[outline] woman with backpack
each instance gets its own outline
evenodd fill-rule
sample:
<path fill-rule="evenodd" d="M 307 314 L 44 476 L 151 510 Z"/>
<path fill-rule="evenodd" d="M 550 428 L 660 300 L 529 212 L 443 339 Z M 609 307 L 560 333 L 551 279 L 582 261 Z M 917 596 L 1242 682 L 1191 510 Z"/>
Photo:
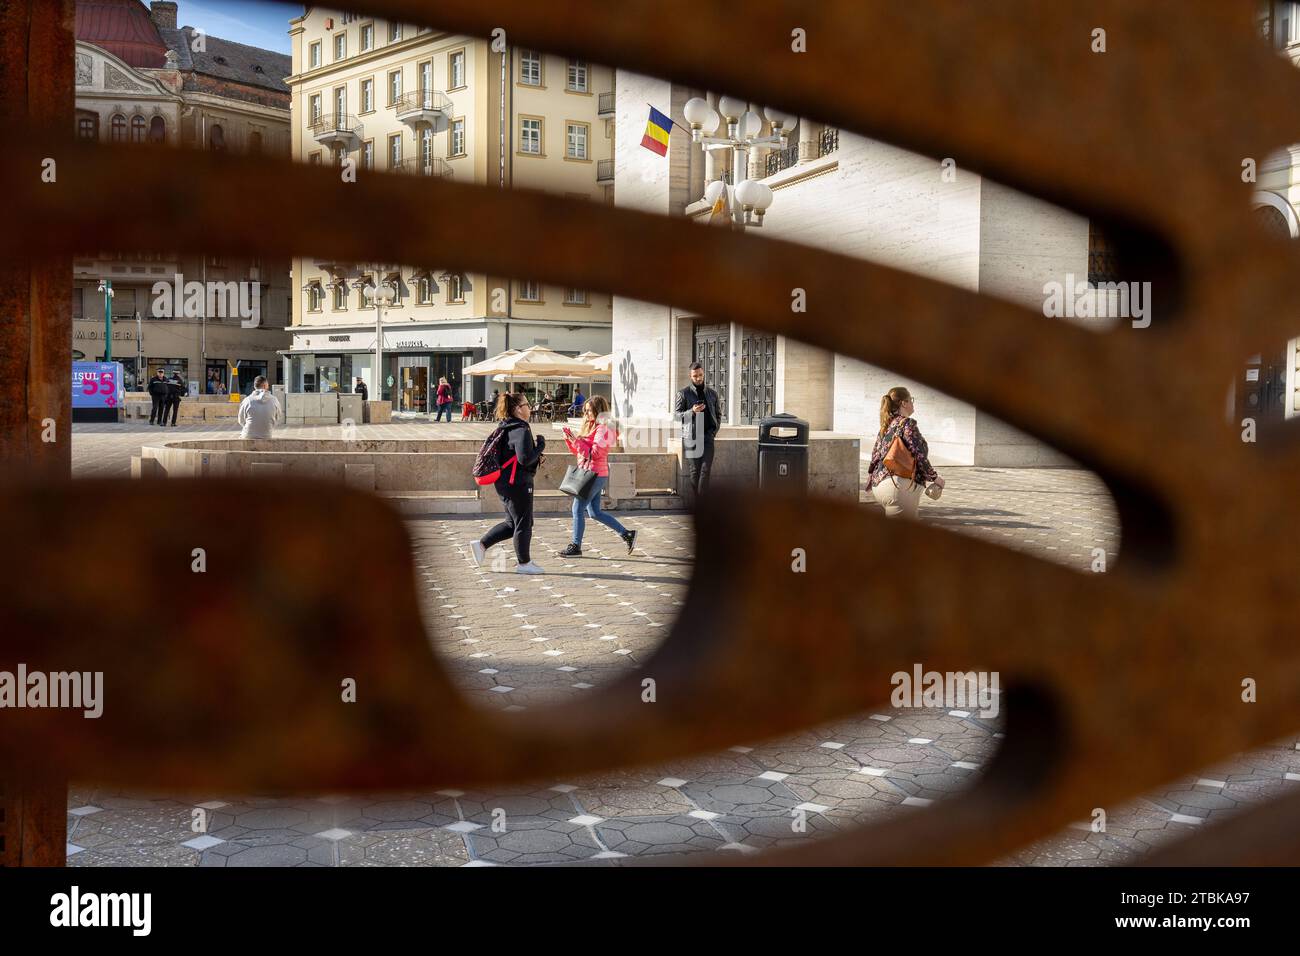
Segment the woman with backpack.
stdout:
<path fill-rule="evenodd" d="M 441 421 L 445 411 L 447 423 L 451 423 L 452 406 L 454 402 L 452 389 L 445 377 L 440 377 L 436 392 L 436 413 L 435 422 Z"/>
<path fill-rule="evenodd" d="M 543 458 L 546 437 L 539 435 L 535 442 L 530 427 L 531 408 L 524 394 L 507 392 L 500 396 L 495 414 L 500 424 L 480 453 L 481 460 L 491 443 L 496 456 L 494 488 L 504 504 L 506 518 L 479 539 L 470 543 L 474 564 L 481 566 L 488 548 L 512 538 L 518 563 L 516 571 L 522 574 L 542 574 L 544 569 L 531 561 L 530 549 L 533 526 L 533 495 L 534 475 Z"/>
<path fill-rule="evenodd" d="M 913 417 L 914 400 L 905 387 L 894 387 L 881 398 L 880 427 L 869 464 L 869 489 L 888 517 L 900 515 L 914 519 L 918 516 L 920 498 L 927 485 L 933 485 L 937 491 L 931 496 L 937 498 L 945 483 L 928 461 L 928 446 Z"/>
<path fill-rule="evenodd" d="M 618 440 L 618 433 L 608 425 L 608 401 L 601 396 L 594 396 L 585 402 L 582 409 L 583 423 L 576 437 L 566 425 L 564 432 L 568 449 L 576 455 L 578 466 L 594 471 L 597 476 L 586 499 L 574 497 L 572 505 L 573 524 L 572 541 L 558 556 L 565 557 L 582 556 L 581 548 L 587 515 L 605 525 L 618 534 L 627 546 L 629 554 L 633 551 L 637 532 L 628 530 L 615 518 L 601 509 L 602 494 L 609 481 L 608 451 Z"/>

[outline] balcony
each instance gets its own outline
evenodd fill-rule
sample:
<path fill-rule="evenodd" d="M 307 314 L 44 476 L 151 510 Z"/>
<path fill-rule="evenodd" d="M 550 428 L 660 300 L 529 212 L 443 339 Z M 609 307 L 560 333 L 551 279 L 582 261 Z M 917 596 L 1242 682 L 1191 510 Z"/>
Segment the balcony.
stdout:
<path fill-rule="evenodd" d="M 819 157 L 828 155 L 838 150 L 839 142 L 839 130 L 835 128 L 827 128 L 821 132 L 819 139 Z"/>
<path fill-rule="evenodd" d="M 606 92 L 598 94 L 598 116 L 604 117 L 613 116 L 615 112 L 615 92 Z"/>
<path fill-rule="evenodd" d="M 424 176 L 436 178 L 451 178 L 453 174 L 453 168 L 446 160 L 439 158 L 426 159 L 416 157 L 404 161 L 390 171 L 401 175 Z"/>
<path fill-rule="evenodd" d="M 317 143 L 332 149 L 336 148 L 346 151 L 353 151 L 359 147 L 363 137 L 363 127 L 355 115 L 343 113 L 332 113 L 318 116 L 310 122 L 310 128 L 313 138 Z"/>
<path fill-rule="evenodd" d="M 414 131 L 427 126 L 435 132 L 445 128 L 451 116 L 452 102 L 446 94 L 436 91 L 426 90 L 401 95 L 394 105 L 396 116 L 399 121 Z"/>
<path fill-rule="evenodd" d="M 597 160 L 597 183 L 612 183 L 614 180 L 614 162 L 611 158 L 607 160 Z"/>
<path fill-rule="evenodd" d="M 784 149 L 774 150 L 769 152 L 765 158 L 764 176 L 770 176 L 782 170 L 795 166 L 799 159 L 799 148 L 797 144 Z"/>

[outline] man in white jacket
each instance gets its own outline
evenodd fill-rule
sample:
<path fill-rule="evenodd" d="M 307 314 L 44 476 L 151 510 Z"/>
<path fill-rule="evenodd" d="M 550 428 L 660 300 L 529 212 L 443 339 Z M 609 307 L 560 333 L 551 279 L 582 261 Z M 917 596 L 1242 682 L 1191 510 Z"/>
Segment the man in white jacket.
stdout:
<path fill-rule="evenodd" d="M 272 438 L 272 426 L 282 420 L 282 413 L 278 401 L 270 390 L 266 376 L 258 376 L 254 382 L 254 390 L 241 403 L 238 415 L 238 420 L 242 427 L 241 438 L 268 439 Z"/>

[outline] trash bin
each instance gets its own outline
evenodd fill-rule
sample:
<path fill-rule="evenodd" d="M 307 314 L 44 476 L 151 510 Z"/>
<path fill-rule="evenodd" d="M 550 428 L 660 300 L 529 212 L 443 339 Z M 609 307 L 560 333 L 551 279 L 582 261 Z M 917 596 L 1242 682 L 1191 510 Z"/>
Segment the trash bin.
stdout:
<path fill-rule="evenodd" d="M 779 413 L 764 418 L 759 422 L 758 449 L 758 485 L 761 490 L 781 492 L 791 494 L 806 494 L 808 485 L 809 423 L 791 414 Z"/>

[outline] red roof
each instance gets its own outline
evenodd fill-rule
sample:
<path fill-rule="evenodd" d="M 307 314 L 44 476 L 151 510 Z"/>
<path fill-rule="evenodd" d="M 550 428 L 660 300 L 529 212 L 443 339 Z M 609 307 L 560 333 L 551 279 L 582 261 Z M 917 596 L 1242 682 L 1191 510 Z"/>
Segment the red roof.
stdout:
<path fill-rule="evenodd" d="M 76 4 L 75 34 L 77 40 L 93 44 L 115 55 L 132 67 L 147 68 L 161 68 L 165 66 L 165 54 L 168 48 L 162 40 L 147 9 L 140 0 L 79 0 Z"/>

